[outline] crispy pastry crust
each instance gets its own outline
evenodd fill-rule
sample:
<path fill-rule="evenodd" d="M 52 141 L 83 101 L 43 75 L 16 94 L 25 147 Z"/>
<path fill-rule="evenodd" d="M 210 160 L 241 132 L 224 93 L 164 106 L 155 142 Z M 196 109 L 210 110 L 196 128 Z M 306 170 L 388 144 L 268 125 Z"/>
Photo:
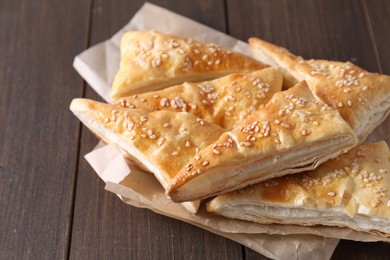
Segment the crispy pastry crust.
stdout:
<path fill-rule="evenodd" d="M 174 178 L 167 189 L 167 195 L 177 202 L 206 198 L 212 196 L 240 188 L 278 176 L 299 172 L 317 167 L 319 164 L 344 152 L 356 145 L 357 140 L 352 130 L 341 117 L 338 112 L 315 98 L 304 81 L 284 92 L 276 93 L 269 103 L 249 117 L 237 128 L 229 132 L 224 133 L 215 143 L 208 146 L 199 152 Z"/>
<path fill-rule="evenodd" d="M 157 91 L 134 95 L 118 99 L 112 102 L 117 106 L 144 109 L 149 111 L 164 110 L 188 112 L 211 123 L 216 124 L 227 130 L 232 130 L 249 115 L 267 103 L 275 93 L 281 91 L 282 83 L 282 72 L 277 68 L 272 67 L 250 73 L 232 74 L 215 80 L 198 83 L 186 83 Z"/>
<path fill-rule="evenodd" d="M 254 55 L 259 59 L 270 64 L 280 66 L 283 71 L 285 79 L 306 80 L 314 94 L 324 102 L 329 105 L 338 110 L 342 116 L 356 133 L 361 144 L 373 130 L 384 121 L 390 112 L 390 77 L 388 76 L 375 73 L 370 73 L 359 67 L 349 62 L 341 62 L 322 60 L 305 60 L 301 57 L 295 56 L 287 50 L 257 38 L 250 38 L 249 43 Z"/>
<path fill-rule="evenodd" d="M 326 162 L 313 171 L 286 176 L 269 180 L 265 182 L 250 186 L 242 190 L 228 193 L 217 197 L 207 204 L 208 211 L 223 215 L 228 217 L 249 220 L 262 223 L 274 223 L 306 225 L 330 225 L 345 226 L 360 231 L 368 232 L 381 236 L 390 237 L 390 152 L 386 143 L 382 141 L 377 143 L 362 145 L 351 150 L 347 153 Z M 284 212 L 286 209 L 289 213 L 287 217 Z"/>
<path fill-rule="evenodd" d="M 163 34 L 156 31 L 132 31 L 124 34 L 121 41 L 121 62 L 119 71 L 115 77 L 111 92 L 111 98 L 116 99 L 127 95 L 151 91 L 178 84 L 188 81 L 202 81 L 212 79 L 235 72 L 246 72 L 258 70 L 266 67 L 265 65 L 253 59 L 243 55 L 220 47 L 214 44 L 207 44 L 198 42 L 194 40 Z"/>
<path fill-rule="evenodd" d="M 107 143 L 115 143 L 130 156 L 130 158 L 143 168 L 153 173 L 165 189 L 177 173 L 195 154 L 197 150 L 206 146 L 216 140 L 224 131 L 223 129 L 198 118 L 191 114 L 183 112 L 161 111 L 150 112 L 145 110 L 116 107 L 112 105 L 98 102 L 86 99 L 74 99 L 71 104 L 70 109 L 90 130 Z"/>

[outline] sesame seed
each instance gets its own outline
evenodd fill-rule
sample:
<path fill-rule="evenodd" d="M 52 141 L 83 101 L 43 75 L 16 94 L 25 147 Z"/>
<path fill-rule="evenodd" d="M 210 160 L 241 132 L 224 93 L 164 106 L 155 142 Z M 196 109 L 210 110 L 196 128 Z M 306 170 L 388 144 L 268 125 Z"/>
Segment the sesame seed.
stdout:
<path fill-rule="evenodd" d="M 214 64 L 219 65 L 221 61 L 219 59 L 214 62 L 216 63 Z"/>
<path fill-rule="evenodd" d="M 196 147 L 196 150 L 195 150 L 197 154 L 200 150 L 200 148 L 198 147 Z"/>
<path fill-rule="evenodd" d="M 329 192 L 326 194 L 332 197 L 333 197 L 337 194 L 334 192 Z"/>
<path fill-rule="evenodd" d="M 203 162 L 202 165 L 205 166 L 209 165 L 209 162 L 207 160 Z"/>
<path fill-rule="evenodd" d="M 144 115 L 140 116 L 140 121 L 143 122 L 147 121 L 148 119 L 148 117 Z"/>
<path fill-rule="evenodd" d="M 288 129 L 289 127 L 290 129 L 290 125 L 284 122 L 280 123 L 281 126 Z"/>
<path fill-rule="evenodd" d="M 157 136 L 155 135 L 151 135 L 150 138 L 152 139 L 156 139 Z"/>
<path fill-rule="evenodd" d="M 185 144 L 186 147 L 190 147 L 191 145 L 190 141 L 187 140 Z"/>
<path fill-rule="evenodd" d="M 193 165 L 191 164 L 189 164 L 186 168 L 185 170 L 188 172 L 193 168 Z"/>
<path fill-rule="evenodd" d="M 389 171 L 386 169 L 381 168 L 382 169 L 379 169 L 380 174 L 381 173 L 385 173 Z"/>
<path fill-rule="evenodd" d="M 170 126 L 170 123 L 167 122 L 163 124 L 163 128 L 164 127 L 166 128 Z"/>
<path fill-rule="evenodd" d="M 373 200 L 372 200 L 370 204 L 371 204 L 372 207 L 377 207 L 379 203 L 379 200 L 377 199 Z"/>
<path fill-rule="evenodd" d="M 274 121 L 276 124 L 280 124 L 281 123 L 279 119 L 275 119 Z"/>
<path fill-rule="evenodd" d="M 151 62 L 153 67 L 157 67 L 161 64 L 161 60 L 158 56 L 158 58 L 152 60 Z"/>
<path fill-rule="evenodd" d="M 197 174 L 200 174 L 201 172 L 200 168 L 199 167 L 196 171 Z"/>
<path fill-rule="evenodd" d="M 251 147 L 253 145 L 249 142 L 241 142 L 240 145 L 248 147 Z"/>
<path fill-rule="evenodd" d="M 363 72 L 359 74 L 359 78 L 361 78 L 365 76 L 365 73 Z"/>
<path fill-rule="evenodd" d="M 142 102 L 146 102 L 146 99 L 145 98 L 141 98 L 140 101 Z"/>
<path fill-rule="evenodd" d="M 168 107 L 170 104 L 168 98 L 164 97 L 166 98 L 162 98 L 160 101 L 160 106 L 164 107 Z"/>
<path fill-rule="evenodd" d="M 202 59 L 205 60 L 208 58 L 208 55 L 206 54 L 202 56 Z"/>
<path fill-rule="evenodd" d="M 313 125 L 316 126 L 320 125 L 319 124 L 318 121 L 313 121 Z"/>
<path fill-rule="evenodd" d="M 202 157 L 198 154 L 196 155 L 195 156 L 195 160 L 200 160 L 201 158 Z"/>
<path fill-rule="evenodd" d="M 301 134 L 304 136 L 306 136 L 308 134 L 307 131 L 308 130 L 302 130 Z"/>
<path fill-rule="evenodd" d="M 282 142 L 277 138 L 275 138 L 275 143 L 280 144 Z"/>
<path fill-rule="evenodd" d="M 159 98 L 159 94 L 158 96 L 157 94 L 152 97 L 156 99 Z"/>
<path fill-rule="evenodd" d="M 213 153 L 217 155 L 221 154 L 221 151 L 217 149 L 214 148 L 213 151 Z"/>
<path fill-rule="evenodd" d="M 173 157 L 174 156 L 178 155 L 178 151 L 173 151 L 175 152 L 172 152 Z"/>
<path fill-rule="evenodd" d="M 352 107 L 350 106 L 352 106 L 352 101 L 350 100 L 347 101 L 348 106 Z"/>
<path fill-rule="evenodd" d="M 362 90 L 365 91 L 369 88 L 367 86 L 363 86 Z"/>
<path fill-rule="evenodd" d="M 164 143 L 165 139 L 162 137 L 160 138 L 159 138 L 157 142 L 158 146 L 160 146 Z"/>

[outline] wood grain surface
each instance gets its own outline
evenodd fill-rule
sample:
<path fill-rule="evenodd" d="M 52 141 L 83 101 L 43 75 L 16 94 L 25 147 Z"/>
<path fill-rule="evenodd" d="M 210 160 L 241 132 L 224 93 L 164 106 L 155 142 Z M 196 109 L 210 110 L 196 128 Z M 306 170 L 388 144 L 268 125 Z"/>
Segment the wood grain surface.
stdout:
<path fill-rule="evenodd" d="M 0 248 L 0 259 L 253 259 L 267 259 L 237 243 L 182 222 L 156 214 L 148 210 L 127 206 L 113 194 L 104 190 L 104 185 L 82 157 L 97 144 L 96 138 L 72 116 L 68 109 L 71 98 L 82 97 L 101 100 L 71 67 L 74 56 L 89 47 L 110 37 L 120 28 L 127 23 L 144 2 L 136 0 L 32 1 L 0 0 Z M 390 1 L 370 0 L 222 0 L 190 1 L 163 0 L 151 2 L 243 40 L 254 35 L 288 48 L 306 58 L 322 58 L 340 60 L 349 60 L 370 71 L 390 74 L 390 22 Z M 332 259 L 390 259 L 390 245 L 382 243 L 365 243 L 349 241 L 341 241 L 334 254 Z"/>

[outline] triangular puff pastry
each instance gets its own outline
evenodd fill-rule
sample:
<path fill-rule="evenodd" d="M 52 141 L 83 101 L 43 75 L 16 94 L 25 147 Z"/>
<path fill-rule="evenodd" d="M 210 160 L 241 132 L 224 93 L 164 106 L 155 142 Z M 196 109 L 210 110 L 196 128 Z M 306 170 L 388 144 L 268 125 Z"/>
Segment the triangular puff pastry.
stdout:
<path fill-rule="evenodd" d="M 299 81 L 306 80 L 313 93 L 324 102 L 329 105 L 338 110 L 342 116 L 356 133 L 361 144 L 375 128 L 384 121 L 390 112 L 390 76 L 383 75 L 375 73 L 370 73 L 359 67 L 349 62 L 341 62 L 322 60 L 305 60 L 292 54 L 287 50 L 262 40 L 252 37 L 249 41 L 251 49 L 256 57 L 262 61 L 282 68 L 286 79 L 291 82 L 295 79 Z"/>
<path fill-rule="evenodd" d="M 304 81 L 286 91 L 276 93 L 269 103 L 249 117 L 237 128 L 229 132 L 224 133 L 217 141 L 202 150 L 175 176 L 167 190 L 167 195 L 177 202 L 204 198 L 227 192 L 275 177 L 316 168 L 319 164 L 344 152 L 356 145 L 357 141 L 353 131 L 341 117 L 338 112 L 315 98 Z"/>
<path fill-rule="evenodd" d="M 308 225 L 323 225 L 348 227 L 355 230 L 367 232 L 381 236 L 390 237 L 390 152 L 386 143 L 382 141 L 377 143 L 362 145 L 351 150 L 347 153 L 326 162 L 313 171 L 291 175 L 269 180 L 246 188 L 219 196 L 208 203 L 207 210 L 230 218 L 235 218 L 264 223 L 274 223 Z"/>
<path fill-rule="evenodd" d="M 86 99 L 74 99 L 71 104 L 70 109 L 80 120 L 86 126 L 100 138 L 107 143 L 115 143 L 130 156 L 130 158 L 143 168 L 153 173 L 165 189 L 171 180 L 179 171 L 196 153 L 200 149 L 217 140 L 224 131 L 222 128 L 211 124 L 188 113 L 183 112 L 161 111 L 151 112 L 138 109 L 119 108 L 112 105 L 98 102 Z M 186 205 L 188 209 L 194 212 L 197 210 L 198 202 Z"/>
<path fill-rule="evenodd" d="M 154 31 L 132 31 L 124 34 L 121 40 L 121 62 L 119 71 L 114 80 L 111 92 L 111 98 L 114 99 L 132 94 L 151 91 L 178 84 L 188 81 L 202 81 L 212 79 L 235 72 L 247 72 L 261 69 L 267 66 L 253 59 L 243 55 L 220 47 L 214 44 L 209 44 L 201 43 L 191 39 L 181 38 L 175 36 L 167 35 Z"/>
<path fill-rule="evenodd" d="M 186 83 L 157 91 L 134 95 L 126 97 L 113 101 L 113 103 L 119 106 L 144 109 L 150 111 L 163 110 L 182 111 L 191 113 L 198 117 L 220 126 L 227 130 L 232 130 L 249 115 L 267 103 L 275 93 L 281 91 L 283 78 L 281 71 L 277 68 L 272 67 L 250 73 L 233 74 L 210 81 L 199 83 Z"/>

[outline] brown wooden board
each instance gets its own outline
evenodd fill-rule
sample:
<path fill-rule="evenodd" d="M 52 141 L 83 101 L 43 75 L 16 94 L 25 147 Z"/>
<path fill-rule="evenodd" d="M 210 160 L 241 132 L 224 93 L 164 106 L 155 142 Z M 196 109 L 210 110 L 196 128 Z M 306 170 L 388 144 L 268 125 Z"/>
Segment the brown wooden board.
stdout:
<path fill-rule="evenodd" d="M 87 26 L 89 9 L 88 1 L 24 1 L 2 0 L 0 6 L 0 160 L 0 259 L 65 259 L 68 249 L 69 231 L 77 156 L 79 124 L 68 110 L 70 99 L 81 95 L 82 81 L 72 68 L 73 57 L 86 47 Z"/>
<path fill-rule="evenodd" d="M 83 127 L 81 140 L 80 163 L 78 174 L 77 188 L 70 256 L 74 259 L 98 258 L 121 259 L 242 259 L 242 250 L 239 244 L 219 236 L 180 221 L 156 214 L 148 210 L 132 207 L 125 204 L 113 194 L 105 190 L 102 182 L 85 161 L 83 155 L 91 150 L 97 143 L 97 139 L 91 135 L 89 131 Z M 124 26 L 142 5 L 144 1 L 95 1 L 93 7 L 91 39 L 91 44 L 97 43 L 110 37 L 120 28 Z M 207 1 L 202 2 L 190 1 L 155 1 L 156 4 L 222 31 L 225 30 L 224 10 L 222 1 Z M 96 94 L 88 87 L 86 91 L 86 97 L 96 100 L 100 100 Z"/>
<path fill-rule="evenodd" d="M 307 0 L 249 1 L 227 0 L 227 14 L 230 34 L 245 41 L 250 37 L 255 36 L 269 41 L 289 49 L 294 53 L 308 59 L 313 58 L 320 58 L 333 60 L 350 61 L 370 71 L 380 72 L 375 46 L 374 46 L 364 5 L 360 1 L 346 0 L 335 0 L 319 1 Z M 370 243 L 346 242 L 342 241 L 332 258 L 339 259 L 351 258 L 358 259 L 385 259 L 389 256 L 389 245 L 381 243 Z M 389 18 L 389 2 L 384 9 L 382 5 L 385 1 L 374 1 L 376 6 L 372 7 L 371 16 L 375 16 L 375 21 L 372 25 L 375 32 L 374 36 L 381 34 L 384 39 L 377 38 L 382 46 L 384 54 L 389 56 L 388 45 L 390 37 L 389 33 L 384 35 L 383 31 L 389 25 L 383 21 Z M 258 255 L 251 250 L 246 250 L 246 259 L 257 259 Z M 389 61 L 386 68 L 390 69 Z M 358 251 L 353 251 L 358 248 Z"/>

